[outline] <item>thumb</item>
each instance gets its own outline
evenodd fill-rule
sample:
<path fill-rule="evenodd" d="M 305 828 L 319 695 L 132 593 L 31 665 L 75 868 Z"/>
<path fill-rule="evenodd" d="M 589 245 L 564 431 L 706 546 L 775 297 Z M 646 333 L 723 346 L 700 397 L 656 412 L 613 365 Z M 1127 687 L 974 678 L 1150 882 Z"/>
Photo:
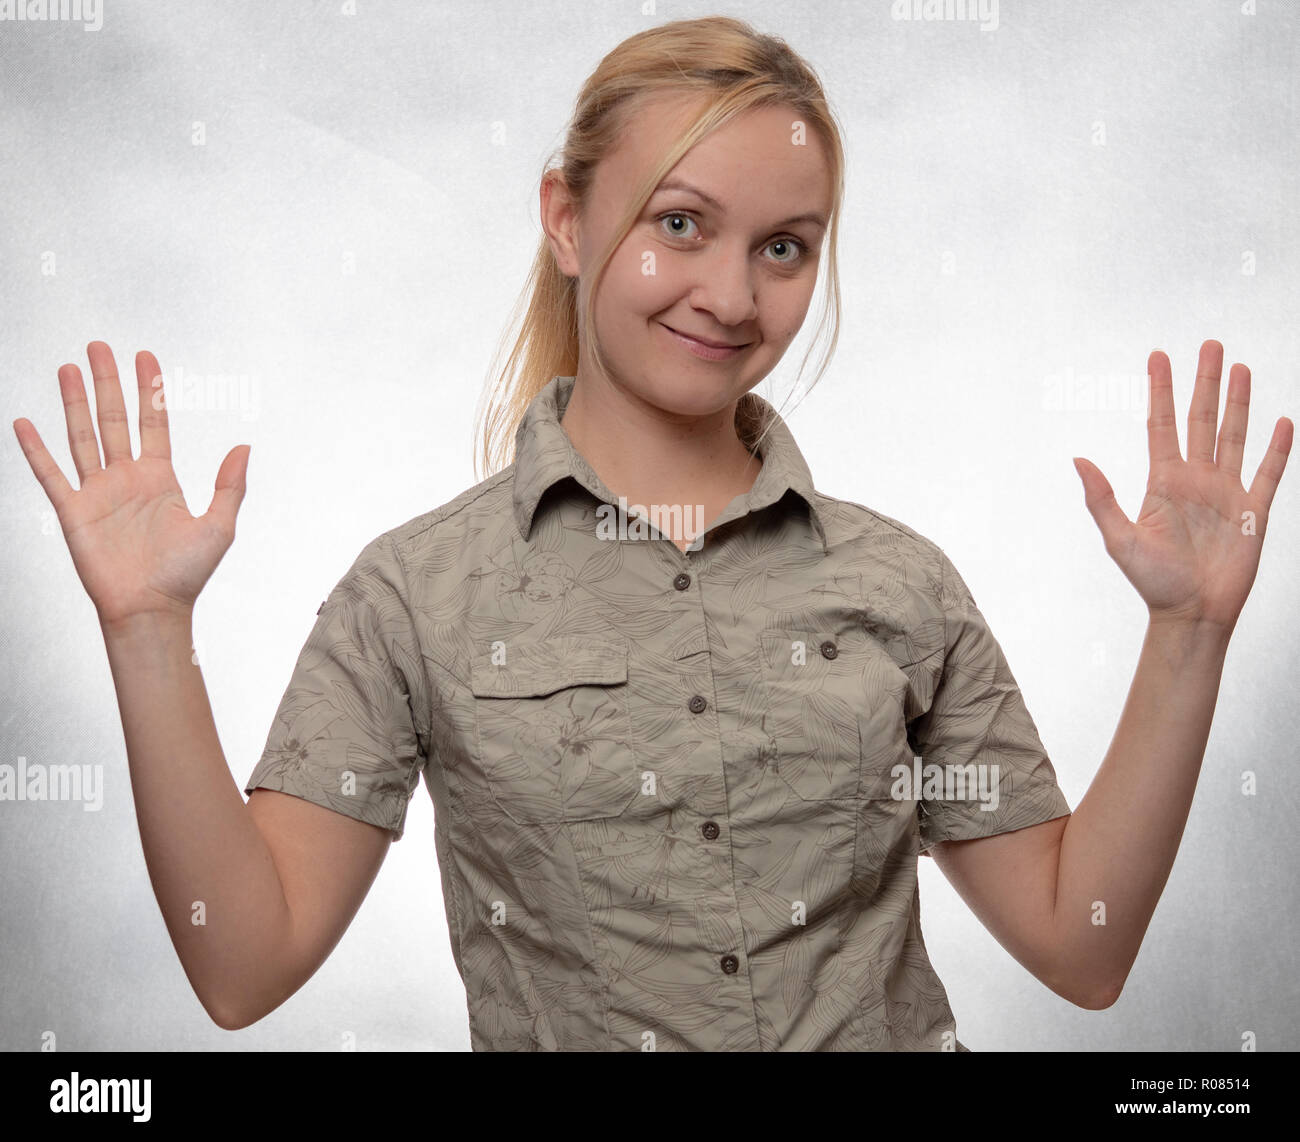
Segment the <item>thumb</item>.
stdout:
<path fill-rule="evenodd" d="M 1132 526 L 1131 522 L 1119 506 L 1108 480 L 1096 466 L 1082 457 L 1074 457 L 1073 462 L 1083 484 L 1086 506 L 1101 532 L 1108 552 L 1112 554 L 1119 549 L 1121 537 L 1125 529 Z"/>
<path fill-rule="evenodd" d="M 248 460 L 252 446 L 242 445 L 231 450 L 224 459 L 217 474 L 214 495 L 206 516 L 221 524 L 233 534 L 236 516 L 245 494 Z"/>

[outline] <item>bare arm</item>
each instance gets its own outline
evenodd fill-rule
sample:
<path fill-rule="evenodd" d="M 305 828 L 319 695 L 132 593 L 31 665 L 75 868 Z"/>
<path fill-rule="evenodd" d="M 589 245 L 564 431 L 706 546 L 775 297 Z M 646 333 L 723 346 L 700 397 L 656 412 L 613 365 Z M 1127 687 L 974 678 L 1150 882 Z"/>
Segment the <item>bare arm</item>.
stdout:
<path fill-rule="evenodd" d="M 1113 1005 L 1133 964 L 1173 864 L 1187 820 L 1210 728 L 1228 641 L 1220 633 L 1152 623 L 1112 744 L 1085 797 L 1070 816 L 990 838 L 943 842 L 931 850 L 937 865 L 999 942 L 1049 988 L 1083 1008 L 1098 1009 Z"/>
<path fill-rule="evenodd" d="M 18 441 L 58 515 L 75 567 L 98 613 L 119 703 L 138 822 L 148 871 L 169 933 L 196 995 L 218 1026 L 243 1027 L 278 1006 L 313 974 L 345 931 L 375 877 L 390 842 L 387 831 L 281 793 L 258 790 L 246 805 L 223 755 L 200 670 L 191 659 L 193 602 L 234 539 L 236 513 L 244 495 L 247 455 L 232 449 L 220 467 L 211 508 L 201 517 L 191 517 L 172 468 L 168 423 L 156 358 L 141 352 L 136 360 L 140 415 L 140 457 L 133 458 L 120 382 L 109 346 L 95 341 L 88 346 L 104 460 L 103 465 L 80 370 L 69 364 L 58 370 L 70 447 L 82 487 L 74 491 L 29 420 L 13 422 Z"/>
<path fill-rule="evenodd" d="M 393 840 L 387 830 L 275 790 L 257 789 L 251 793 L 246 807 L 271 851 L 289 907 L 288 967 L 281 979 L 268 978 L 260 988 L 246 988 L 240 997 L 245 1007 L 227 1025 L 227 1029 L 237 1029 L 259 1020 L 286 1000 L 317 971 L 344 934 L 373 883 Z"/>
<path fill-rule="evenodd" d="M 191 628 L 188 622 L 145 616 L 104 632 L 121 714 L 140 835 L 150 878 L 171 939 L 195 993 L 214 1022 L 229 1030 L 249 1025 L 281 1004 L 319 968 L 345 931 L 378 872 L 391 841 L 388 831 L 276 791 L 255 790 L 247 805 L 223 755 L 199 666 L 193 664 Z"/>
<path fill-rule="evenodd" d="M 1127 520 L 1103 474 L 1087 461 L 1077 462 L 1089 509 L 1104 536 L 1106 549 L 1148 605 L 1150 620 L 1134 679 L 1109 749 L 1088 793 L 1072 815 L 1003 835 L 934 846 L 935 862 L 1003 946 L 1054 991 L 1087 1008 L 1104 1008 L 1118 999 L 1167 880 L 1183 834 L 1204 755 L 1231 633 L 1256 576 L 1269 510 L 1292 446 L 1293 423 L 1281 417 L 1248 492 L 1240 478 L 1250 392 L 1250 372 L 1243 364 L 1233 366 L 1225 415 L 1214 452 L 1223 347 L 1213 340 L 1201 346 L 1196 383 L 1188 415 L 1188 456 L 1184 462 L 1178 444 L 1169 360 L 1157 351 L 1149 357 L 1150 399 L 1148 434 L 1151 469 L 1146 496 L 1136 523 Z"/>

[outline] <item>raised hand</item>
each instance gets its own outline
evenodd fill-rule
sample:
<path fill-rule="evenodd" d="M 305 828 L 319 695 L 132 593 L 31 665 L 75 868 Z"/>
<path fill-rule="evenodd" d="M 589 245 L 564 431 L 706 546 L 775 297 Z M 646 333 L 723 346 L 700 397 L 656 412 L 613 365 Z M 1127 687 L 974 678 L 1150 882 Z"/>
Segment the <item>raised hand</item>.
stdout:
<path fill-rule="evenodd" d="M 168 420 L 158 364 L 152 353 L 138 352 L 135 362 L 139 395 L 140 456 L 133 459 L 122 390 L 110 346 L 95 340 L 87 348 L 95 389 L 96 414 L 103 445 L 103 465 L 79 368 L 71 363 L 61 367 L 58 374 L 72 456 L 80 481 L 80 490 L 73 490 L 30 421 L 22 417 L 13 423 L 20 445 L 57 514 L 77 572 L 96 607 L 102 625 L 111 626 L 147 614 L 181 615 L 192 610 L 194 601 L 234 539 L 236 515 L 245 493 L 249 445 L 231 449 L 220 466 L 210 507 L 200 518 L 190 514 L 172 466 Z"/>
<path fill-rule="evenodd" d="M 1248 491 L 1242 486 L 1241 471 L 1250 397 L 1250 371 L 1244 364 L 1234 364 L 1230 373 L 1225 415 L 1215 443 L 1223 349 L 1219 341 L 1207 340 L 1201 346 L 1195 386 L 1188 414 L 1188 453 L 1185 461 L 1179 449 L 1169 358 L 1154 350 L 1148 360 L 1149 388 L 1148 440 L 1150 465 L 1146 494 L 1136 521 L 1130 521 L 1117 503 L 1109 481 L 1092 462 L 1077 457 L 1074 463 L 1084 486 L 1086 504 L 1102 534 L 1106 549 L 1146 603 L 1152 620 L 1213 624 L 1230 634 L 1254 582 L 1272 500 L 1284 470 L 1293 439 L 1293 422 L 1284 416 L 1276 422 L 1269 445 Z"/>

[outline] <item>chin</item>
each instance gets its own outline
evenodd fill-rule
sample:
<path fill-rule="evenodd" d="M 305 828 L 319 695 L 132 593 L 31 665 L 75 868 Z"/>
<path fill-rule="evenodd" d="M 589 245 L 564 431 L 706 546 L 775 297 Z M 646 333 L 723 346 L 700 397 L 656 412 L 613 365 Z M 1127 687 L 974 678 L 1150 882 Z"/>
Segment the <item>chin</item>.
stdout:
<path fill-rule="evenodd" d="M 717 412 L 749 390 L 748 385 L 740 387 L 720 376 L 713 379 L 688 376 L 683 373 L 679 363 L 665 363 L 665 375 L 675 377 L 672 381 L 651 382 L 637 388 L 637 394 L 645 400 L 666 411 L 680 415 L 702 416 Z"/>

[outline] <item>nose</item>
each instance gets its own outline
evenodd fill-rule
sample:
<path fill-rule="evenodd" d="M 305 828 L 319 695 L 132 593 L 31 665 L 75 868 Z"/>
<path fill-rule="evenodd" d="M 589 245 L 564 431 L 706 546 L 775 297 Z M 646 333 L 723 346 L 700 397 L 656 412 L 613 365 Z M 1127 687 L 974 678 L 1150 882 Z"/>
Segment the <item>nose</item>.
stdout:
<path fill-rule="evenodd" d="M 721 326 L 733 327 L 755 319 L 758 313 L 751 267 L 747 252 L 718 246 L 708 257 L 696 259 L 699 274 L 689 295 L 689 301 L 694 309 L 708 311 Z"/>

